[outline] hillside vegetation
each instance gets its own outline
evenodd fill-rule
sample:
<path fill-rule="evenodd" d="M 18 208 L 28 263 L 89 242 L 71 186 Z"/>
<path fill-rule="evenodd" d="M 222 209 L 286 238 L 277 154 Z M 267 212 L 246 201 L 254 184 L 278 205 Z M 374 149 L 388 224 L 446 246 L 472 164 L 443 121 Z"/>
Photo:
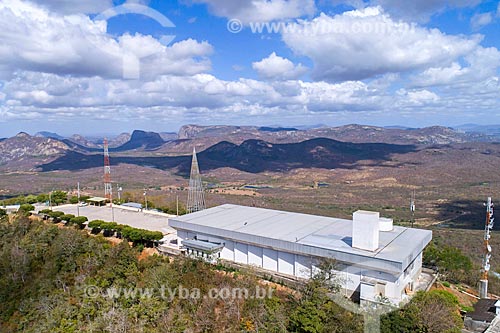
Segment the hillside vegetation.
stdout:
<path fill-rule="evenodd" d="M 63 228 L 30 219 L 25 216 L 3 216 L 0 220 L 0 332 L 254 332 L 363 332 L 363 319 L 343 309 L 327 297 L 327 293 L 336 290 L 325 274 L 320 274 L 308 284 L 297 291 L 260 281 L 250 272 L 229 272 L 196 260 L 152 256 L 140 261 L 138 257 L 139 253 L 126 242 L 113 246 L 101 236 L 94 236 L 72 227 Z M 407 307 L 385 318 L 382 326 L 386 332 L 412 332 L 416 330 L 438 332 L 452 332 L 458 329 L 460 322 L 457 318 L 457 304 L 446 295 L 427 293 L 419 296 Z M 238 288 L 248 290 L 250 297 L 206 298 L 212 288 L 234 290 Z M 430 323 L 426 318 L 429 314 L 419 308 L 426 303 L 439 308 L 441 317 Z M 257 297 L 257 287 L 267 290 L 266 297 Z M 183 296 L 181 290 L 189 290 L 190 297 Z M 201 297 L 192 294 L 196 289 Z"/>

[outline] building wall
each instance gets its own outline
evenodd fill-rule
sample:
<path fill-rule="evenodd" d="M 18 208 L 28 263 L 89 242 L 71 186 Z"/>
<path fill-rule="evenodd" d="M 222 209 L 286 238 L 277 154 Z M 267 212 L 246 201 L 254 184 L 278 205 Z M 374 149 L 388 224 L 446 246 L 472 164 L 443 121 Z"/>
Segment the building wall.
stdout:
<path fill-rule="evenodd" d="M 234 261 L 238 263 L 244 264 L 248 264 L 248 245 L 246 244 L 239 243 L 235 242 L 234 245 Z"/>
<path fill-rule="evenodd" d="M 221 251 L 221 258 L 225 260 L 231 261 L 235 261 L 234 252 L 234 242 L 228 240 L 224 242 L 225 244 L 224 248 Z"/>
<path fill-rule="evenodd" d="M 179 240 L 195 238 L 202 240 L 208 240 L 212 242 L 224 244 L 224 248 L 220 251 L 220 258 L 226 260 L 251 265 L 271 271 L 294 276 L 301 278 L 309 278 L 313 275 L 318 272 L 319 258 L 291 253 L 239 242 L 217 238 L 207 235 L 193 233 L 180 230 L 178 232 Z M 362 299 L 374 299 L 376 293 L 382 292 L 386 298 L 387 297 L 395 302 L 399 301 L 405 293 L 405 288 L 410 281 L 415 281 L 421 271 L 422 253 L 420 253 L 412 264 L 407 268 L 406 273 L 396 276 L 383 272 L 347 264 L 340 264 L 338 275 L 339 281 L 343 286 L 342 292 L 349 297 L 355 290 L 360 290 Z M 361 277 L 370 278 L 385 282 L 382 287 L 379 283 L 376 287 L 361 284 Z"/>
<path fill-rule="evenodd" d="M 278 272 L 281 273 L 291 275 L 295 275 L 294 269 L 295 265 L 295 254 L 284 252 L 279 251 L 278 254 Z"/>
<path fill-rule="evenodd" d="M 266 269 L 273 271 L 278 271 L 278 253 L 276 250 L 265 248 L 263 248 L 263 268 Z"/>
<path fill-rule="evenodd" d="M 260 247 L 255 246 L 251 245 L 248 245 L 248 263 L 249 265 L 253 265 L 258 267 L 262 267 L 263 265 L 263 249 Z"/>

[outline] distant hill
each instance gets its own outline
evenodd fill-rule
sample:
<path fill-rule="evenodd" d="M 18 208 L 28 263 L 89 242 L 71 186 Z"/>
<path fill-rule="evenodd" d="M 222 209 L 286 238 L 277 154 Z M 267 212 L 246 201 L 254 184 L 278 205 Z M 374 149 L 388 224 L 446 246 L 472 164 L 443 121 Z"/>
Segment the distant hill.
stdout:
<path fill-rule="evenodd" d="M 66 152 L 71 149 L 65 144 L 58 140 L 50 138 L 30 136 L 29 134 L 22 132 L 15 136 L 1 141 L 0 144 L 0 164 L 9 169 L 16 170 L 28 170 L 33 168 L 38 164 L 43 164 Z"/>
<path fill-rule="evenodd" d="M 63 140 L 64 138 L 64 137 L 59 135 L 56 133 L 45 131 L 42 131 L 38 132 L 33 136 L 37 137 L 54 138 L 52 139 Z"/>
<path fill-rule="evenodd" d="M 151 150 L 162 146 L 165 142 L 158 133 L 152 132 L 147 132 L 139 130 L 135 130 L 132 134 L 129 141 L 118 147 L 113 150 L 118 151 L 123 151 L 140 149 Z"/>
<path fill-rule="evenodd" d="M 467 132 L 446 127 L 437 126 L 417 129 L 386 128 L 353 124 L 339 127 L 326 127 L 303 130 L 281 127 L 234 126 L 209 126 L 187 125 L 182 127 L 179 133 L 158 133 L 135 130 L 132 134 L 124 133 L 115 138 L 110 138 L 110 151 L 116 161 L 116 154 L 126 153 L 126 155 L 137 159 L 131 162 L 143 165 L 143 156 L 148 156 L 153 150 L 155 155 L 171 157 L 188 155 L 195 146 L 198 152 L 206 151 L 219 154 L 218 149 L 226 149 L 227 157 L 238 156 L 239 165 L 232 166 L 253 172 L 259 169 L 249 161 L 245 162 L 244 158 L 250 158 L 257 163 L 263 163 L 262 170 L 282 168 L 279 166 L 266 164 L 263 158 L 268 151 L 262 147 L 262 142 L 273 146 L 292 145 L 318 139 L 328 139 L 346 144 L 380 144 L 424 147 L 428 146 L 486 142 L 498 142 L 495 136 L 474 132 Z M 102 154 L 102 138 L 91 138 L 77 135 L 61 140 L 51 138 L 30 136 L 24 132 L 13 138 L 0 140 L 1 145 L 0 169 L 11 169 L 28 170 L 37 165 L 48 164 L 70 150 L 88 156 L 95 154 Z M 223 165 L 230 166 L 228 162 L 206 155 L 206 160 L 210 167 Z M 304 167 L 308 164 L 300 160 L 312 157 L 307 152 L 298 150 L 293 152 Z M 292 163 L 287 155 L 278 158 Z M 281 156 L 278 151 L 272 150 L 271 155 Z M 152 165 L 163 164 L 153 159 Z M 344 154 L 343 160 L 349 161 L 348 156 Z M 251 153 L 255 150 L 259 151 L 254 157 Z M 318 160 L 312 166 L 322 165 Z M 244 148 L 250 151 L 241 153 Z M 46 142 L 45 148 L 41 142 Z M 233 144 L 230 150 L 228 144 Z M 331 155 L 332 159 L 337 155 Z M 254 149 L 249 149 L 254 145 Z"/>
<path fill-rule="evenodd" d="M 160 132 L 159 134 L 162 139 L 166 142 L 166 141 L 170 141 L 178 139 L 178 133 L 172 132 Z"/>
<path fill-rule="evenodd" d="M 131 139 L 131 135 L 130 133 L 126 133 L 124 132 L 113 138 L 108 138 L 109 140 L 109 146 L 110 148 L 114 148 L 119 147 L 125 144 Z"/>
<path fill-rule="evenodd" d="M 207 170 L 228 167 L 247 172 L 256 173 L 266 171 L 286 171 L 298 168 L 353 168 L 359 160 L 367 160 L 377 163 L 390 159 L 391 154 L 401 154 L 415 151 L 416 147 L 409 145 L 397 145 L 373 143 L 365 144 L 347 143 L 323 138 L 296 143 L 286 144 L 274 144 L 259 140 L 248 140 L 239 145 L 228 142 L 221 142 L 199 153 L 198 158 L 201 168 Z M 192 156 L 186 155 L 185 156 L 163 157 L 140 157 L 118 156 L 111 159 L 112 164 L 126 163 L 163 169 L 176 169 L 180 174 L 187 175 L 189 171 Z M 102 154 L 89 155 L 73 152 L 69 152 L 54 161 L 41 166 L 41 171 L 68 170 L 77 170 L 102 166 Z"/>
<path fill-rule="evenodd" d="M 340 167 L 345 168 L 350 168 L 357 162 L 361 160 L 382 161 L 388 160 L 391 154 L 414 152 L 416 147 L 409 145 L 397 145 L 374 143 L 359 144 L 342 142 L 325 138 L 318 138 L 297 143 L 283 144 L 274 144 L 259 140 L 247 140 L 240 145 L 236 145 L 228 142 L 222 142 L 209 148 L 198 154 L 200 166 L 206 169 L 210 169 L 222 167 L 230 167 L 253 173 L 267 171 L 286 171 L 298 168 L 323 168 L 332 169 Z"/>
<path fill-rule="evenodd" d="M 278 127 L 259 127 L 258 129 L 259 131 L 270 132 L 274 132 L 291 131 L 298 131 L 298 129 L 296 128 Z"/>
<path fill-rule="evenodd" d="M 500 136 L 500 124 L 484 125 L 469 124 L 465 124 L 463 125 L 457 126 L 454 128 L 467 133 L 479 133 L 487 135 Z"/>
<path fill-rule="evenodd" d="M 93 148 L 97 148 L 100 147 L 96 143 L 81 135 L 75 134 L 68 138 L 67 140 L 83 147 Z"/>

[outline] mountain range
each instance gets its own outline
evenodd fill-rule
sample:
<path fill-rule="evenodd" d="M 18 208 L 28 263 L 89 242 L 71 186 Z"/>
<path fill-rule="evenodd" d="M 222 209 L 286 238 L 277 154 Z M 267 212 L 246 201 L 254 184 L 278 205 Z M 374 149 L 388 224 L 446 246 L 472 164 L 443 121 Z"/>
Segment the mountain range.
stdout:
<path fill-rule="evenodd" d="M 300 130 L 295 128 L 244 126 L 211 126 L 185 125 L 176 133 L 159 133 L 136 130 L 130 135 L 125 132 L 110 140 L 110 150 L 113 163 L 128 163 L 165 169 L 174 168 L 184 174 L 190 162 L 189 155 L 195 146 L 199 154 L 200 163 L 206 169 L 230 167 L 249 172 L 276 171 L 313 167 L 322 168 L 350 167 L 359 160 L 387 160 L 391 154 L 415 151 L 418 147 L 438 145 L 490 142 L 497 141 L 495 137 L 487 134 L 436 126 L 418 129 L 410 129 L 395 127 L 388 128 L 358 125 L 349 125 L 337 127 L 323 127 Z M 11 138 L 0 140 L 0 171 L 32 171 L 71 170 L 102 166 L 102 138 L 89 138 L 79 135 L 63 138 L 55 133 L 39 132 L 34 137 L 22 132 Z"/>

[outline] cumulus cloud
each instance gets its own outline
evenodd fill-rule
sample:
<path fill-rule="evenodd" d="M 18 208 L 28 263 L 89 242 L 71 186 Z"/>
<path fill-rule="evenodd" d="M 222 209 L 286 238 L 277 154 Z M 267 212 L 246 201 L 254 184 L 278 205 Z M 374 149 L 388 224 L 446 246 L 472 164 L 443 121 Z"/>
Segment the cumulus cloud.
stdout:
<path fill-rule="evenodd" d="M 253 69 L 259 74 L 259 76 L 265 79 L 294 79 L 299 77 L 304 74 L 308 69 L 301 64 L 296 65 L 288 59 L 277 56 L 275 52 L 273 52 L 267 57 L 258 62 L 253 62 L 252 65 Z"/>
<path fill-rule="evenodd" d="M 208 56 L 212 51 L 212 46 L 206 42 L 200 42 L 190 39 L 167 47 L 151 36 L 125 34 L 115 39 L 106 33 L 106 22 L 94 22 L 86 15 L 61 15 L 35 5 L 17 0 L 5 0 L 0 3 L 0 39 L 3 43 L 0 47 L 0 76 L 7 77 L 17 70 L 25 70 L 59 74 L 67 74 L 82 76 L 122 77 L 127 64 L 127 59 L 131 57 L 140 61 L 141 77 L 148 78 L 164 74 L 191 75 L 209 70 L 211 66 Z"/>
<path fill-rule="evenodd" d="M 479 47 L 463 58 L 463 64 L 458 62 L 454 62 L 448 66 L 438 67 L 431 67 L 420 73 L 413 78 L 413 84 L 417 86 L 427 87 L 434 86 L 459 86 L 472 87 L 477 83 L 497 77 L 497 71 L 500 66 L 500 53 L 498 49 L 494 48 L 489 48 Z"/>
<path fill-rule="evenodd" d="M 317 82 L 305 82 L 300 80 L 272 81 L 262 81 L 241 78 L 237 80 L 222 80 L 210 74 L 197 74 L 190 76 L 161 75 L 149 81 L 78 77 L 25 71 L 16 72 L 13 79 L 5 83 L 0 98 L 0 123 L 17 119 L 27 119 L 41 121 L 74 122 L 80 119 L 87 121 L 107 119 L 113 121 L 135 123 L 140 119 L 146 124 L 170 124 L 175 120 L 177 125 L 188 122 L 209 123 L 229 123 L 242 124 L 255 123 L 258 119 L 264 123 L 286 123 L 286 119 L 295 119 L 296 124 L 309 122 L 317 123 L 318 115 L 323 119 L 345 117 L 351 121 L 375 114 L 389 116 L 396 121 L 401 118 L 401 114 L 413 114 L 418 111 L 418 116 L 445 114 L 455 117 L 460 114 L 476 114 L 500 108 L 498 93 L 500 86 L 498 77 L 489 77 L 479 82 L 429 87 L 405 87 L 393 92 L 394 88 L 405 84 L 392 75 L 379 82 L 348 81 L 339 83 Z"/>
<path fill-rule="evenodd" d="M 216 15 L 233 19 L 238 19 L 244 23 L 253 22 L 264 22 L 301 17 L 307 15 L 311 15 L 315 13 L 316 9 L 314 0 L 229 0 L 191 0 L 196 3 L 203 3 L 207 4 L 211 12 Z"/>
<path fill-rule="evenodd" d="M 309 57 L 314 65 L 311 82 L 298 80 L 308 69 L 274 53 L 251 65 L 264 80 L 245 79 L 223 80 L 209 73 L 211 68 L 210 57 L 214 50 L 210 43 L 187 39 L 167 47 L 151 36 L 125 34 L 117 38 L 110 38 L 103 22 L 94 22 L 85 15 L 66 15 L 59 12 L 49 12 L 45 7 L 16 0 L 2 0 L 0 6 L 0 74 L 6 80 L 0 90 L 0 123 L 15 119 L 55 121 L 82 119 L 111 119 L 135 124 L 141 118 L 146 124 L 171 123 L 174 118 L 180 123 L 193 122 L 248 123 L 260 118 L 266 123 L 281 123 L 292 117 L 302 124 L 310 117 L 315 124 L 320 113 L 322 119 L 344 117 L 350 121 L 359 114 L 369 115 L 433 114 L 477 113 L 500 109 L 498 69 L 500 65 L 500 52 L 495 48 L 481 47 L 479 37 L 451 36 L 434 29 L 409 25 L 385 13 L 378 7 L 367 7 L 334 16 L 323 14 L 313 19 L 300 20 L 295 30 L 283 33 L 283 41 L 297 54 Z M 222 16 L 242 13 L 247 18 L 263 20 L 297 17 L 309 13 L 310 9 L 298 8 L 298 4 L 305 5 L 312 1 L 272 1 L 273 5 L 289 6 L 280 13 L 274 9 L 266 14 L 259 9 L 271 5 L 271 1 L 234 1 L 206 0 L 212 10 Z M 129 53 L 141 59 L 141 80 L 122 80 L 123 53 Z"/>
<path fill-rule="evenodd" d="M 478 13 L 472 16 L 471 21 L 471 26 L 473 30 L 478 30 L 487 25 L 491 23 L 493 19 L 493 14 L 488 12 L 486 13 Z"/>
<path fill-rule="evenodd" d="M 52 11 L 64 14 L 92 14 L 99 13 L 113 6 L 113 1 L 111 0 L 47 0 L 31 0 L 31 2 L 35 3 Z"/>
<path fill-rule="evenodd" d="M 430 29 L 394 20 L 379 7 L 370 7 L 360 10 L 356 10 L 333 16 L 322 14 L 312 20 L 302 20 L 297 28 L 283 31 L 283 40 L 295 53 L 311 58 L 314 63 L 313 77 L 317 80 L 327 80 L 336 81 L 365 79 L 387 73 L 398 73 L 427 68 L 440 64 L 449 64 L 458 58 L 470 52 L 476 48 L 480 41 L 480 37 L 473 37 L 469 38 L 444 34 L 436 29 Z"/>
<path fill-rule="evenodd" d="M 431 103 L 435 102 L 439 100 L 439 96 L 433 92 L 428 90 L 419 90 L 407 91 L 403 89 L 403 90 L 399 91 L 399 94 L 407 96 L 409 103 L 417 105 L 427 105 Z"/>
<path fill-rule="evenodd" d="M 394 16 L 415 21 L 427 21 L 433 14 L 442 12 L 448 8 L 473 8 L 482 2 L 479 0 L 424 0 L 412 1 L 390 0 L 371 0 L 370 5 L 380 5 Z"/>

